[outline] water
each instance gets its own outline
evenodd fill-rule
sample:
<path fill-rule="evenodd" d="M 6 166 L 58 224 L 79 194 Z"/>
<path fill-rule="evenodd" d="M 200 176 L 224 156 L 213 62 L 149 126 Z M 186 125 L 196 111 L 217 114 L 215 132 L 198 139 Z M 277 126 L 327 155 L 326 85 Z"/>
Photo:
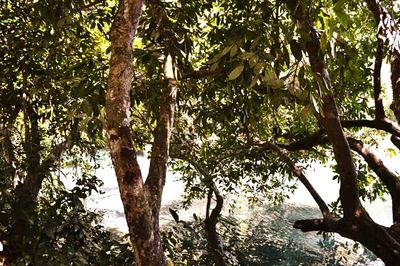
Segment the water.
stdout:
<path fill-rule="evenodd" d="M 352 242 L 337 235 L 332 238 L 325 240 L 314 232 L 304 233 L 299 230 L 293 229 L 292 225 L 296 220 L 303 219 L 317 218 L 321 216 L 316 204 L 305 188 L 300 184 L 298 189 L 284 205 L 274 206 L 267 204 L 253 207 L 243 206 L 235 212 L 232 218 L 236 220 L 239 227 L 245 227 L 244 236 L 251 245 L 247 247 L 251 254 L 244 254 L 243 265 L 384 265 L 381 261 L 377 260 L 369 253 L 363 254 L 362 248 L 353 252 L 346 244 L 351 246 Z M 107 227 L 115 229 L 125 234 L 128 231 L 120 198 L 116 178 L 109 159 L 107 155 L 102 163 L 104 167 L 95 174 L 104 182 L 104 194 L 95 194 L 85 204 L 91 209 L 104 213 L 103 224 Z M 333 173 L 327 168 L 321 165 L 316 165 L 313 169 L 306 171 L 306 175 L 327 203 L 338 199 L 339 184 L 332 180 Z M 168 173 L 162 201 L 162 207 L 160 219 L 161 226 L 166 226 L 175 223 L 167 208 L 178 206 L 184 190 L 183 184 L 172 174 Z M 371 203 L 364 203 L 365 207 L 375 221 L 386 226 L 391 226 L 391 202 L 378 200 Z M 190 220 L 193 213 L 204 217 L 205 207 L 205 201 L 196 201 L 189 210 L 180 210 L 179 215 L 182 220 Z M 147 158 L 139 155 L 138 159 L 142 169 L 142 175 L 147 177 L 149 162 Z M 388 158 L 381 149 L 378 153 L 392 169 L 396 170 L 396 158 Z M 225 209 L 223 215 L 229 216 L 229 212 Z"/>

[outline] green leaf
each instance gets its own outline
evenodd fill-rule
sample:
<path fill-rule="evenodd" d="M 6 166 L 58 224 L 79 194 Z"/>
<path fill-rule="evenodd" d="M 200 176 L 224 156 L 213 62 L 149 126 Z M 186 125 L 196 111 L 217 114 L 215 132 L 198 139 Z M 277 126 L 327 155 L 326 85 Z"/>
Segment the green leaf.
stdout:
<path fill-rule="evenodd" d="M 231 49 L 230 52 L 230 57 L 231 57 L 235 56 L 238 50 L 238 48 L 236 44 L 234 44 Z"/>
<path fill-rule="evenodd" d="M 300 113 L 300 117 L 305 119 L 310 117 L 311 116 L 313 112 L 313 108 L 311 104 L 306 105 L 303 109 L 302 109 Z"/>
<path fill-rule="evenodd" d="M 176 211 L 170 208 L 169 209 L 169 210 L 172 216 L 175 221 L 175 222 L 179 223 L 180 219 L 179 221 L 179 216 Z"/>
<path fill-rule="evenodd" d="M 221 57 L 225 55 L 231 50 L 232 46 L 233 45 L 226 47 L 225 47 L 220 54 L 220 58 Z"/>
<path fill-rule="evenodd" d="M 318 102 L 316 98 L 315 100 L 315 98 L 310 92 L 310 100 L 313 108 L 315 112 L 319 114 L 323 117 L 324 117 L 324 116 L 323 112 L 321 112 L 319 103 Z"/>
<path fill-rule="evenodd" d="M 86 115 L 90 117 L 93 113 L 93 109 L 89 101 L 88 100 L 84 100 L 81 105 L 81 107 L 83 111 Z"/>
<path fill-rule="evenodd" d="M 301 66 L 298 73 L 298 78 L 301 85 L 304 85 L 305 83 L 305 70 L 304 66 Z"/>
<path fill-rule="evenodd" d="M 336 16 L 337 14 L 338 19 L 342 25 L 346 28 L 347 28 L 352 19 L 350 17 L 344 10 L 335 10 Z"/>
<path fill-rule="evenodd" d="M 325 52 L 327 50 L 328 46 L 328 39 L 326 34 L 325 32 L 321 35 L 320 42 L 320 47 L 323 52 Z"/>
<path fill-rule="evenodd" d="M 259 75 L 261 71 L 265 64 L 264 62 L 259 62 L 254 66 L 253 71 L 255 75 Z"/>
<path fill-rule="evenodd" d="M 230 73 L 228 77 L 228 80 L 233 80 L 239 77 L 241 73 L 242 73 L 244 69 L 244 65 L 243 64 L 239 64 L 241 65 L 236 66 Z"/>
<path fill-rule="evenodd" d="M 343 9 L 344 6 L 347 1 L 348 3 L 348 0 L 339 0 L 334 4 L 334 8 L 335 12 L 337 10 Z"/>
<path fill-rule="evenodd" d="M 282 89 L 286 86 L 285 85 L 284 81 L 278 78 L 275 72 L 272 68 L 268 68 L 270 69 L 266 69 L 264 77 L 264 81 L 267 86 L 273 89 Z"/>
<path fill-rule="evenodd" d="M 250 88 L 252 88 L 256 85 L 259 78 L 257 75 L 256 77 L 254 77 L 249 87 Z"/>
<path fill-rule="evenodd" d="M 387 148 L 385 151 L 386 155 L 387 155 L 391 158 L 396 157 L 397 155 L 397 153 L 395 149 L 391 148 Z"/>

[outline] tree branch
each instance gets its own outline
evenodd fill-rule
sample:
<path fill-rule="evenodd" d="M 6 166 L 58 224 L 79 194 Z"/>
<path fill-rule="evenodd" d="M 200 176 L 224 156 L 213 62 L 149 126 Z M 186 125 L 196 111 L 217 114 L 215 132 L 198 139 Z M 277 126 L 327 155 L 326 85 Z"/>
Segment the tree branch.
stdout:
<path fill-rule="evenodd" d="M 106 129 L 111 156 L 118 182 L 120 193 L 129 230 L 131 242 L 133 243 L 136 265 L 166 265 L 166 261 L 162 246 L 158 224 L 158 218 L 159 210 L 153 209 L 150 203 L 154 203 L 152 196 L 144 187 L 143 181 L 132 140 L 130 112 L 130 93 L 132 82 L 132 46 L 142 11 L 143 0 L 121 0 L 117 12 L 110 30 L 111 51 L 110 64 L 106 102 L 106 118 L 107 124 Z M 168 117 L 162 116 L 162 120 L 167 123 Z M 157 199 L 162 195 L 155 195 Z"/>
<path fill-rule="evenodd" d="M 377 120 L 381 120 L 385 118 L 385 114 L 383 105 L 381 87 L 381 69 L 383 57 L 384 47 L 384 42 L 381 37 L 383 33 L 382 29 L 383 28 L 379 27 L 377 35 L 377 41 L 376 39 L 377 45 L 375 59 L 373 79 L 374 83 L 374 91 L 375 113 L 375 119 Z"/>
<path fill-rule="evenodd" d="M 209 191 L 207 196 L 206 211 L 206 217 L 204 223 L 209 245 L 212 252 L 214 256 L 214 261 L 216 265 L 225 265 L 222 246 L 220 244 L 219 238 L 216 227 L 220 215 L 223 207 L 224 200 L 218 188 L 213 180 L 213 176 L 196 160 L 179 152 L 171 152 L 171 157 L 177 159 L 182 160 L 192 165 L 204 178 L 207 184 L 209 182 Z M 210 214 L 210 212 L 212 197 L 213 193 L 216 197 L 216 205 Z"/>
<path fill-rule="evenodd" d="M 392 201 L 392 211 L 393 219 L 394 223 L 400 223 L 400 179 L 386 167 L 382 161 L 369 149 L 364 145 L 362 141 L 357 140 L 353 138 L 348 138 L 349 143 L 351 148 L 363 157 L 370 167 L 382 181 L 388 189 L 391 195 Z"/>
<path fill-rule="evenodd" d="M 398 137 L 400 137 L 400 127 L 393 122 L 386 118 L 381 119 L 383 120 L 342 120 L 341 122 L 342 126 L 346 128 L 357 127 L 365 127 L 379 129 L 385 131 L 394 135 Z"/>
<path fill-rule="evenodd" d="M 198 79 L 215 77 L 223 75 L 225 73 L 224 69 L 220 68 L 218 68 L 214 70 L 204 69 L 199 70 L 190 72 L 183 75 L 182 79 Z"/>
<path fill-rule="evenodd" d="M 294 225 L 293 226 L 294 228 L 299 229 L 304 232 L 316 231 L 331 232 L 335 232 L 334 230 L 327 225 L 324 219 L 309 219 L 305 220 L 301 220 L 295 221 Z"/>
<path fill-rule="evenodd" d="M 330 142 L 329 141 L 326 137 L 325 132 L 323 129 L 319 129 L 319 130 L 312 134 L 302 139 L 288 143 L 276 143 L 277 146 L 286 150 L 291 151 L 308 150 L 313 148 L 314 146 L 319 145 L 326 143 Z"/>
<path fill-rule="evenodd" d="M 223 198 L 213 180 L 210 181 L 209 193 L 207 199 L 206 215 L 205 224 L 205 229 L 207 233 L 208 243 L 209 241 L 210 248 L 214 256 L 214 261 L 216 266 L 221 266 L 225 265 L 223 253 L 223 247 L 220 242 L 216 227 L 218 222 L 218 218 L 222 210 L 223 204 Z M 216 197 L 216 205 L 210 215 L 210 209 L 212 196 L 213 192 Z"/>
<path fill-rule="evenodd" d="M 333 94 L 328 69 L 324 58 L 324 54 L 321 50 L 318 32 L 312 24 L 307 12 L 304 11 L 299 0 L 287 0 L 286 3 L 288 8 L 291 12 L 294 21 L 298 23 L 302 29 L 309 35 L 304 39 L 312 71 L 316 74 L 318 81 L 321 85 L 323 93 L 321 97 L 322 103 L 322 109 L 323 115 L 317 114 L 317 118 L 324 128 L 333 146 L 333 150 L 340 174 L 340 198 L 343 208 L 345 218 L 351 219 L 360 215 L 361 212 L 365 212 L 360 202 L 358 189 L 357 178 L 349 145 L 344 134 L 342 127 L 339 120 L 337 108 Z"/>
<path fill-rule="evenodd" d="M 173 125 L 177 93 L 177 87 L 175 63 L 175 57 L 171 54 L 167 54 L 164 66 L 164 88 L 162 89 L 162 93 L 159 111 L 157 119 L 157 124 L 153 134 L 154 135 L 154 139 L 151 152 L 151 157 L 148 176 L 145 185 L 146 189 L 149 190 L 149 196 L 153 199 L 151 204 L 155 204 L 154 206 L 158 208 L 161 203 L 161 196 L 165 182 L 170 143 Z"/>
<path fill-rule="evenodd" d="M 278 147 L 278 145 L 272 142 L 266 141 L 268 142 L 259 142 L 258 145 L 264 148 L 269 149 L 273 151 L 278 154 L 278 155 L 290 168 L 300 181 L 306 188 L 309 192 L 319 207 L 320 210 L 324 217 L 328 216 L 330 212 L 328 207 L 322 198 L 315 189 L 304 174 L 303 174 L 302 170 L 298 167 L 296 165 L 282 149 Z"/>
<path fill-rule="evenodd" d="M 378 26 L 378 31 L 379 37 L 382 41 L 389 40 L 389 50 L 391 53 L 391 79 L 393 94 L 393 100 L 391 106 L 396 118 L 400 123 L 400 32 L 398 31 L 397 24 L 396 20 L 392 18 L 388 11 L 381 5 L 379 0 L 366 0 L 369 8 L 373 14 Z"/>
<path fill-rule="evenodd" d="M 62 154 L 68 147 L 71 141 L 70 140 L 66 140 L 58 144 L 54 147 L 52 149 L 47 156 L 42 162 L 40 166 L 42 172 L 43 171 L 47 170 L 52 167 L 53 167 L 55 162 L 61 158 Z"/>

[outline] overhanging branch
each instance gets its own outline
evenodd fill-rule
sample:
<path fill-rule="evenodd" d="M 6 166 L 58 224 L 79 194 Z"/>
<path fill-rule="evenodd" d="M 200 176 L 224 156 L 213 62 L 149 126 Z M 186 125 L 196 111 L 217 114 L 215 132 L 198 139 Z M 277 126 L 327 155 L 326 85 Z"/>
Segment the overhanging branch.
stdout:
<path fill-rule="evenodd" d="M 203 69 L 195 71 L 190 72 L 183 75 L 182 79 L 198 79 L 216 77 L 225 74 L 225 73 L 224 69 L 220 68 L 218 68 L 214 70 L 207 69 Z"/>
<path fill-rule="evenodd" d="M 278 154 L 278 155 L 290 168 L 300 181 L 306 188 L 309 192 L 319 207 L 320 210 L 324 217 L 328 216 L 330 212 L 328 207 L 322 198 L 315 189 L 309 181 L 302 171 L 289 157 L 278 145 L 272 142 L 267 141 L 265 142 L 259 142 L 258 145 L 263 148 L 269 149 L 273 151 Z"/>
<path fill-rule="evenodd" d="M 392 200 L 392 211 L 393 219 L 394 223 L 400 223 L 400 181 L 398 177 L 386 167 L 382 161 L 368 148 L 364 145 L 362 141 L 357 140 L 353 138 L 348 138 L 349 143 L 351 148 L 363 157 L 370 167 L 382 181 L 388 189 L 390 193 Z"/>
<path fill-rule="evenodd" d="M 335 232 L 334 230 L 327 225 L 324 219 L 308 219 L 306 220 L 299 220 L 294 223 L 293 227 L 297 229 L 299 229 L 304 232 L 316 231 L 331 232 Z"/>

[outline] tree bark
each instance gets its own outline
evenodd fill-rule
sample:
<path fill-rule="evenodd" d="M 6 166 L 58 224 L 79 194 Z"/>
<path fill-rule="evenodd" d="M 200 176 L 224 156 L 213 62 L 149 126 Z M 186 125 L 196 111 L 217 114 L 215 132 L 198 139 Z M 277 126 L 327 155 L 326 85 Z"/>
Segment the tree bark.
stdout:
<path fill-rule="evenodd" d="M 332 145 L 340 176 L 340 199 L 342 204 L 344 215 L 342 219 L 334 216 L 326 216 L 322 219 L 317 219 L 297 221 L 294 226 L 304 231 L 320 231 L 335 232 L 359 242 L 368 248 L 376 255 L 384 261 L 386 265 L 397 265 L 400 260 L 400 236 L 397 224 L 389 228 L 379 225 L 372 220 L 361 204 L 358 193 L 357 175 L 354 169 L 350 148 L 343 131 L 342 126 L 338 118 L 338 113 L 331 87 L 328 70 L 320 45 L 318 33 L 313 26 L 310 18 L 302 6 L 299 0 L 287 0 L 286 4 L 293 18 L 308 35 L 305 39 L 306 47 L 312 71 L 319 77 L 324 91 L 321 98 L 322 102 L 322 114 L 317 115 L 318 120 L 323 126 Z M 363 154 L 372 162 L 372 156 L 366 154 L 364 149 Z M 377 1 L 372 0 L 368 2 L 376 3 Z M 379 14 L 375 14 L 375 17 L 380 17 Z"/>
<path fill-rule="evenodd" d="M 327 66 L 323 56 L 323 52 L 320 48 L 319 38 L 316 30 L 309 21 L 309 17 L 302 8 L 300 1 L 294 0 L 288 0 L 287 6 L 291 12 L 293 19 L 298 22 L 308 35 L 306 39 L 306 47 L 312 71 L 321 79 L 323 94 L 321 98 L 322 104 L 322 114 L 317 114 L 317 118 L 324 128 L 332 145 L 335 158 L 337 163 L 341 181 L 340 186 L 340 198 L 343 208 L 345 219 L 352 219 L 360 215 L 363 209 L 359 199 L 357 178 L 349 145 L 344 134 L 338 115 L 338 111 L 333 94 Z"/>
<path fill-rule="evenodd" d="M 210 184 L 209 193 L 207 199 L 206 218 L 204 222 L 205 224 L 205 229 L 209 246 L 214 258 L 214 262 L 216 266 L 221 266 L 225 265 L 223 249 L 217 230 L 216 226 L 218 222 L 218 218 L 222 210 L 223 206 L 223 198 L 218 189 L 215 183 L 211 179 Z M 212 197 L 214 193 L 216 197 L 216 205 L 214 209 L 210 213 L 210 209 Z"/>
<path fill-rule="evenodd" d="M 111 49 L 110 68 L 106 101 L 107 134 L 112 161 L 115 169 L 130 235 L 134 248 L 136 263 L 143 266 L 166 265 L 166 261 L 162 246 L 159 228 L 159 215 L 162 193 L 165 182 L 170 141 L 173 125 L 177 88 L 174 57 L 172 51 L 166 51 L 165 58 L 163 86 L 161 92 L 161 97 L 151 154 L 149 174 L 145 183 L 144 183 L 136 156 L 136 151 L 132 142 L 132 135 L 130 125 L 130 93 L 132 82 L 132 44 L 141 14 L 143 4 L 142 0 L 122 0 L 110 31 Z"/>
<path fill-rule="evenodd" d="M 400 42 L 399 33 L 398 27 L 396 21 L 390 14 L 381 4 L 379 0 L 366 0 L 370 10 L 374 16 L 376 22 L 378 26 L 378 34 L 379 32 L 378 40 L 386 41 L 388 38 L 390 45 L 389 49 L 390 53 L 391 77 L 391 82 L 393 94 L 393 98 L 391 108 L 398 122 L 400 122 Z"/>

